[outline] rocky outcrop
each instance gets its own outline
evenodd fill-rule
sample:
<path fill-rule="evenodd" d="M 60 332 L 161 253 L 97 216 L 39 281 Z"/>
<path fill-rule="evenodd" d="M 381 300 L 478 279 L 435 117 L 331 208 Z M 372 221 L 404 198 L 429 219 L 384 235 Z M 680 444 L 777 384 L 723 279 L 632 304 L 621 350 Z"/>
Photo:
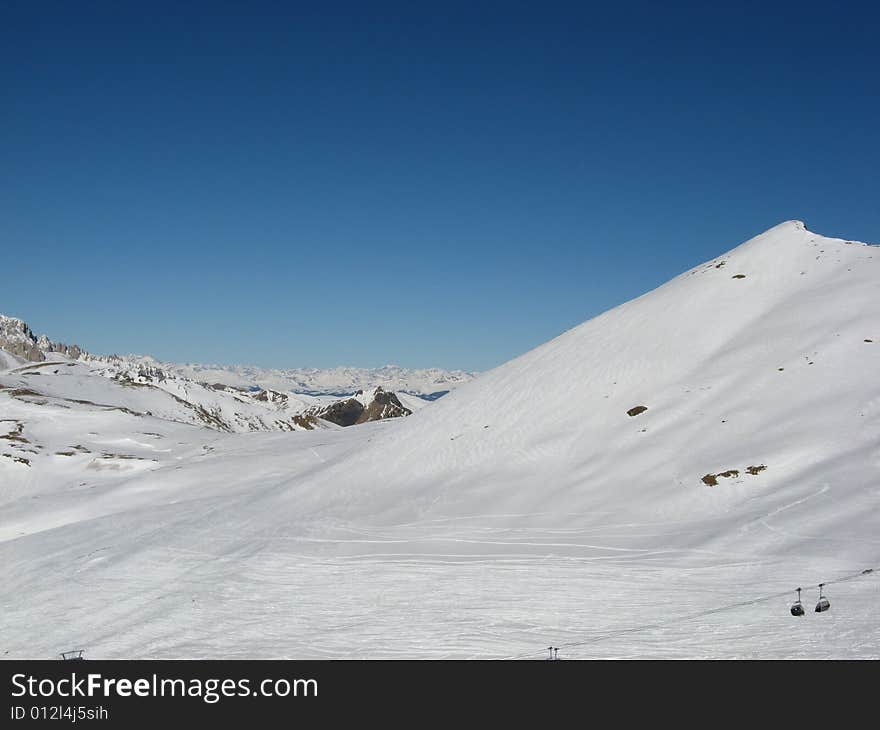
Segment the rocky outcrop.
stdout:
<path fill-rule="evenodd" d="M 147 385 L 155 383 L 163 383 L 167 378 L 166 374 L 162 369 L 139 364 L 138 367 L 115 371 L 109 377 L 122 385 Z"/>
<path fill-rule="evenodd" d="M 50 352 L 63 354 L 73 359 L 78 359 L 85 353 L 78 345 L 70 345 L 63 343 L 50 341 L 46 335 L 41 335 L 37 342 L 38 348 L 45 353 Z"/>
<path fill-rule="evenodd" d="M 381 388 L 376 388 L 373 393 L 372 401 L 366 406 L 356 422 L 361 423 L 411 415 L 412 411 L 403 406 L 395 393 L 385 391 Z"/>
<path fill-rule="evenodd" d="M 0 315 L 0 347 L 11 354 L 25 359 L 32 362 L 40 362 L 46 360 L 45 356 L 37 344 L 37 339 L 24 321 L 17 318 Z"/>
<path fill-rule="evenodd" d="M 0 349 L 3 349 L 9 353 L 25 359 L 32 362 L 43 362 L 46 358 L 42 351 L 35 345 L 18 342 L 11 342 L 0 338 Z"/>
<path fill-rule="evenodd" d="M 364 404 L 355 398 L 343 399 L 324 407 L 310 410 L 309 414 L 343 427 L 354 425 L 358 422 L 365 409 Z"/>
<path fill-rule="evenodd" d="M 400 402 L 396 394 L 377 387 L 369 395 L 365 395 L 363 391 L 358 391 L 354 396 L 337 401 L 327 406 L 309 409 L 308 415 L 323 419 L 344 427 L 355 425 L 367 422 L 411 415 L 412 411 L 403 406 Z"/>
<path fill-rule="evenodd" d="M 47 353 L 58 353 L 77 360 L 82 355 L 86 354 L 80 347 L 51 341 L 45 334 L 37 338 L 27 324 L 21 319 L 0 315 L 0 349 L 32 362 L 41 362 L 47 360 Z"/>
<path fill-rule="evenodd" d="M 265 389 L 267 390 L 261 390 L 253 394 L 252 396 L 255 400 L 267 403 L 275 403 L 283 406 L 287 403 L 289 399 L 287 395 L 278 391 Z M 239 389 L 237 390 L 241 391 L 244 389 Z"/>

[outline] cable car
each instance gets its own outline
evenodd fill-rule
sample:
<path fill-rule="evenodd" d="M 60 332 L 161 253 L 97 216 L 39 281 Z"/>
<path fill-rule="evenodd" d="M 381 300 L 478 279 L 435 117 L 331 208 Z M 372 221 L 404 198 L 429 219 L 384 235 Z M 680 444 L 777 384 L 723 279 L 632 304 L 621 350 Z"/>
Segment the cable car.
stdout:
<path fill-rule="evenodd" d="M 819 598 L 815 608 L 815 612 L 824 612 L 830 608 L 830 603 L 828 599 L 823 596 L 823 591 L 824 583 L 819 583 Z"/>
<path fill-rule="evenodd" d="M 797 591 L 797 598 L 796 602 L 792 605 L 790 609 L 791 615 L 796 616 L 801 616 L 805 615 L 805 610 L 801 601 L 801 589 L 800 587 L 796 589 Z"/>
<path fill-rule="evenodd" d="M 85 650 L 79 649 L 78 650 L 74 650 L 63 652 L 60 655 L 64 661 L 73 661 L 84 660 L 83 654 Z"/>

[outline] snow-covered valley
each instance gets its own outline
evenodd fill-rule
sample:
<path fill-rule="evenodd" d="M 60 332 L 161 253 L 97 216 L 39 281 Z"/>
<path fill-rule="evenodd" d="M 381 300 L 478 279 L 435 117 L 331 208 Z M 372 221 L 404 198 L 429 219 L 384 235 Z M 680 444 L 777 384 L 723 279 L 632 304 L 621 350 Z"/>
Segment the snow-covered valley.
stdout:
<path fill-rule="evenodd" d="M 459 387 L 438 400 L 406 416 L 343 428 L 322 420 L 319 428 L 299 428 L 289 412 L 290 430 L 251 429 L 247 418 L 265 418 L 265 403 L 206 387 L 225 423 L 242 419 L 242 428 L 212 428 L 167 385 L 126 382 L 94 372 L 96 364 L 64 354 L 33 364 L 7 352 L 0 367 L 0 536 L 0 656 L 48 658 L 75 646 L 92 658 L 269 658 L 542 658 L 548 645 L 560 647 L 559 658 L 804 657 L 880 657 L 880 569 L 880 539 L 880 248 L 815 234 L 791 220 Z M 826 582 L 832 609 L 820 615 L 811 611 L 819 582 Z M 803 586 L 808 615 L 794 619 L 788 611 L 796 586 Z"/>

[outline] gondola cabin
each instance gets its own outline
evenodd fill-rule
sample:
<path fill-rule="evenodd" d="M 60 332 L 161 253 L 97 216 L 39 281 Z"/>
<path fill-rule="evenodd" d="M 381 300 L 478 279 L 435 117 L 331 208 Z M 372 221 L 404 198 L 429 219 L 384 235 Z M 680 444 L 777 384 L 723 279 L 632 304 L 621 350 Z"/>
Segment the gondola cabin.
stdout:
<path fill-rule="evenodd" d="M 796 602 L 792 605 L 790 609 L 791 615 L 796 616 L 801 616 L 805 615 L 805 610 L 801 601 L 801 590 L 800 586 L 797 590 L 797 598 Z"/>
<path fill-rule="evenodd" d="M 823 594 L 824 583 L 819 585 L 819 598 L 815 608 L 815 612 L 822 612 L 827 611 L 830 607 L 830 602 Z"/>

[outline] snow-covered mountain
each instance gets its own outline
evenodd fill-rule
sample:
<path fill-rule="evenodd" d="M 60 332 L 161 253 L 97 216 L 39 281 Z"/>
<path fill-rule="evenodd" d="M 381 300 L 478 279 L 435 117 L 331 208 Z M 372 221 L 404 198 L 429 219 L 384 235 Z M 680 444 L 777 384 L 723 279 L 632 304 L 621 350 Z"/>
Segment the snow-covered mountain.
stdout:
<path fill-rule="evenodd" d="M 790 220 L 468 383 L 406 418 L 296 434 L 224 434 L 121 412 L 58 408 L 52 419 L 20 424 L 4 414 L 8 443 L 25 448 L 39 441 L 46 469 L 14 484 L 9 475 L 27 473 L 23 464 L 0 459 L 0 582 L 0 650 L 15 656 L 48 656 L 75 645 L 94 657 L 542 657 L 546 645 L 561 646 L 559 657 L 880 657 L 880 538 L 880 248 L 812 233 L 800 222 Z M 825 582 L 832 610 L 795 619 L 787 609 L 798 585 L 813 599 L 819 582 Z M 3 408 L 20 401 L 0 391 Z"/>
<path fill-rule="evenodd" d="M 553 503 L 564 504 L 573 516 L 612 506 L 658 517 L 700 515 L 723 504 L 727 512 L 764 497 L 777 500 L 784 494 L 811 494 L 832 483 L 837 499 L 848 493 L 847 524 L 880 527 L 880 514 L 855 507 L 874 488 L 880 452 L 880 248 L 814 235 L 800 221 L 789 221 L 676 278 L 661 287 L 589 321 L 460 388 L 341 467 L 361 474 L 362 488 L 351 498 L 378 519 L 386 505 L 388 521 L 416 519 L 438 511 L 465 514 L 487 502 L 501 510 L 531 515 Z M 399 476 L 370 479 L 371 464 L 382 463 L 394 453 Z M 829 527 L 842 517 L 840 507 L 827 514 Z M 727 542 L 732 536 L 724 532 L 714 539 Z M 329 469 L 323 476 L 332 484 L 335 475 Z"/>

